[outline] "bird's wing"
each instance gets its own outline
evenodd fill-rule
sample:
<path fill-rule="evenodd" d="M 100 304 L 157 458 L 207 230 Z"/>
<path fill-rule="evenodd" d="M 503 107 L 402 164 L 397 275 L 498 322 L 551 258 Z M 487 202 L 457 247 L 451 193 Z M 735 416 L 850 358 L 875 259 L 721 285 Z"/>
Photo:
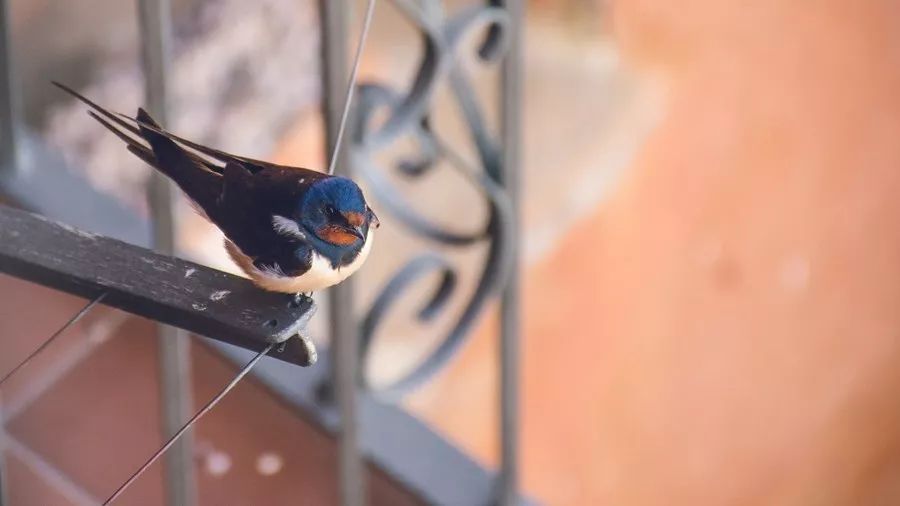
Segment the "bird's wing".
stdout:
<path fill-rule="evenodd" d="M 300 167 L 282 165 L 255 159 L 232 154 L 207 146 L 202 145 L 171 133 L 157 126 L 153 128 L 157 133 L 166 137 L 190 149 L 224 164 L 231 162 L 239 164 L 246 168 L 251 174 L 255 174 L 264 170 L 270 169 L 298 171 L 311 178 L 318 178 L 327 177 L 327 174 L 317 171 Z M 120 119 L 126 120 L 138 124 L 140 124 L 140 118 L 132 118 L 121 113 L 117 113 Z M 225 167 L 217 169 L 221 172 Z"/>
<path fill-rule="evenodd" d="M 269 168 L 253 174 L 242 164 L 230 160 L 223 169 L 224 181 L 219 208 L 224 224 L 220 227 L 247 254 L 253 256 L 284 243 L 286 239 L 275 232 L 273 221 L 275 216 L 289 217 L 294 215 L 297 205 L 306 189 L 305 185 L 297 184 L 300 178 L 295 171 L 281 169 Z"/>
<path fill-rule="evenodd" d="M 312 257 L 311 245 L 306 238 L 299 234 L 287 234 L 277 226 L 277 220 L 283 218 L 290 220 L 306 187 L 298 182 L 303 178 L 292 170 L 271 168 L 252 174 L 241 164 L 229 161 L 223 170 L 224 186 L 221 197 L 220 214 L 224 223 L 221 227 L 230 241 L 229 253 L 246 272 L 252 264 L 258 275 L 277 278 L 299 276 L 310 270 Z"/>
<path fill-rule="evenodd" d="M 270 212 L 268 208 L 269 202 L 259 198 L 254 190 L 255 176 L 248 171 L 243 165 L 235 162 L 227 162 L 223 170 L 222 186 L 217 203 L 217 213 L 213 221 L 232 242 L 239 246 L 242 251 L 251 257 L 258 254 L 257 248 L 267 242 L 266 236 L 269 232 Z"/>
<path fill-rule="evenodd" d="M 181 147 L 173 141 L 157 132 L 158 125 L 145 110 L 139 108 L 138 115 L 139 125 L 138 129 L 142 137 L 149 145 L 156 162 L 153 166 L 174 181 L 194 203 L 202 209 L 207 217 L 217 224 L 219 211 L 220 198 L 224 188 L 224 179 L 221 174 L 210 169 L 209 164 Z M 129 145 L 130 150 L 136 149 Z"/>

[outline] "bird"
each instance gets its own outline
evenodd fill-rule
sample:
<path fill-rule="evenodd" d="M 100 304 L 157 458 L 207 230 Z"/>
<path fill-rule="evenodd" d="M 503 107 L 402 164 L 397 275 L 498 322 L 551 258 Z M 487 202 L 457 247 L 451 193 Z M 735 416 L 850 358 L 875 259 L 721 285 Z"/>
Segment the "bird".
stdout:
<path fill-rule="evenodd" d="M 350 179 L 300 167 L 287 166 L 230 154 L 177 136 L 163 129 L 142 107 L 134 118 L 107 110 L 66 85 L 53 81 L 54 85 L 73 96 L 91 108 L 88 114 L 126 143 L 129 151 L 173 181 L 182 191 L 198 213 L 220 229 L 224 236 L 224 247 L 235 264 L 259 287 L 265 290 L 298 295 L 311 293 L 338 284 L 359 270 L 371 251 L 374 231 L 381 225 L 359 186 Z"/>

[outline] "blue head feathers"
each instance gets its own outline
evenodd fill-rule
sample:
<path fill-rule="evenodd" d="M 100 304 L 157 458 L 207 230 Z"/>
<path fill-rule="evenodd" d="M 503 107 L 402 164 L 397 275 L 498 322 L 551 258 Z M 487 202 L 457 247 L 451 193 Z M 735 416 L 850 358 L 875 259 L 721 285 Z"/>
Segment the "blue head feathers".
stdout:
<path fill-rule="evenodd" d="M 372 216 L 367 206 L 361 190 L 352 180 L 341 177 L 332 177 L 319 180 L 312 184 L 305 194 L 299 206 L 299 220 L 302 226 L 320 240 L 334 247 L 355 249 L 361 247 L 365 239 Z"/>
<path fill-rule="evenodd" d="M 366 203 L 362 192 L 356 183 L 345 177 L 336 176 L 315 181 L 306 193 L 301 209 L 301 214 L 330 205 L 339 210 L 364 213 L 366 209 Z"/>

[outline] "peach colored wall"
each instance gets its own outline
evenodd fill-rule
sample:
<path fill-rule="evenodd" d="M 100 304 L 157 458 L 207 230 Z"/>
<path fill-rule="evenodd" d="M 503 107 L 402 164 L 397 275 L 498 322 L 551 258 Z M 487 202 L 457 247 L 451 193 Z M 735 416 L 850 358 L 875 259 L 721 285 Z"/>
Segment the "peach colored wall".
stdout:
<path fill-rule="evenodd" d="M 672 3 L 632 0 L 616 3 L 616 30 L 628 58 L 657 69 L 668 88 L 667 116 L 647 144 L 629 177 L 603 217 L 604 246 L 597 260 L 606 267 L 598 282 L 616 289 L 602 292 L 603 333 L 611 342 L 605 362 L 611 369 L 596 387 L 600 406 L 598 448 L 618 477 L 608 489 L 617 504 L 657 503 L 677 497 L 684 501 L 723 504 L 855 504 L 900 502 L 897 459 L 900 413 L 900 286 L 900 237 L 894 233 L 900 211 L 900 111 L 897 20 L 899 4 L 888 2 L 699 1 Z"/>
<path fill-rule="evenodd" d="M 555 252 L 527 273 L 525 308 L 524 475 L 527 489 L 551 504 L 714 504 L 719 505 L 900 504 L 900 123 L 900 3 L 869 0 L 846 1 L 620 0 L 613 3 L 614 29 L 626 63 L 665 92 L 662 118 L 610 199 L 571 233 Z M 465 379 L 490 362 L 493 341 L 487 328 L 449 373 L 422 396 L 442 400 L 425 409 L 426 416 L 480 457 L 494 461 L 492 426 L 466 426 L 459 418 L 473 409 L 490 409 L 490 392 L 479 391 Z"/>

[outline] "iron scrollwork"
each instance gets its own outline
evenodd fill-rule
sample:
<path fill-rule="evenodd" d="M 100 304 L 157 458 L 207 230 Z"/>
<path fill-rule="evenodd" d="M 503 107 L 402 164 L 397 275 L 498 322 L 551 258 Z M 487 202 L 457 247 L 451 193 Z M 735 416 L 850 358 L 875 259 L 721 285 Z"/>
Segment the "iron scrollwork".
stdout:
<path fill-rule="evenodd" d="M 480 106 L 470 86 L 469 78 L 458 63 L 464 38 L 484 30 L 485 34 L 477 50 L 477 58 L 484 63 L 495 63 L 504 55 L 507 13 L 492 0 L 446 17 L 440 0 L 417 2 L 395 0 L 395 4 L 422 35 L 423 52 L 416 76 L 408 90 L 400 92 L 382 84 L 360 84 L 350 156 L 350 161 L 355 173 L 362 177 L 383 209 L 412 232 L 439 245 L 461 248 L 487 242 L 488 251 L 475 288 L 458 319 L 432 352 L 401 378 L 377 389 L 364 378 L 363 387 L 395 399 L 421 385 L 449 361 L 464 341 L 488 302 L 504 284 L 511 262 L 509 257 L 516 239 L 512 235 L 512 206 L 504 188 L 498 183 L 502 161 L 497 139 L 488 132 Z M 470 184 L 479 190 L 489 208 L 485 224 L 472 232 L 453 231 L 431 221 L 416 210 L 392 182 L 385 169 L 376 162 L 376 156 L 400 139 L 412 138 L 418 148 L 417 158 L 397 160 L 393 168 L 398 177 L 417 178 L 435 169 L 441 160 L 462 173 Z M 448 258 L 434 251 L 417 255 L 396 272 L 377 296 L 363 319 L 360 350 L 364 364 L 380 324 L 403 292 L 424 276 L 437 274 L 440 278 L 439 286 L 417 313 L 418 320 L 426 322 L 442 311 L 457 289 L 457 273 Z M 474 167 L 444 143 L 430 125 L 430 111 L 435 88 L 446 81 L 467 125 L 480 165 Z M 374 114 L 385 109 L 388 115 L 386 120 L 377 127 L 372 126 Z"/>

